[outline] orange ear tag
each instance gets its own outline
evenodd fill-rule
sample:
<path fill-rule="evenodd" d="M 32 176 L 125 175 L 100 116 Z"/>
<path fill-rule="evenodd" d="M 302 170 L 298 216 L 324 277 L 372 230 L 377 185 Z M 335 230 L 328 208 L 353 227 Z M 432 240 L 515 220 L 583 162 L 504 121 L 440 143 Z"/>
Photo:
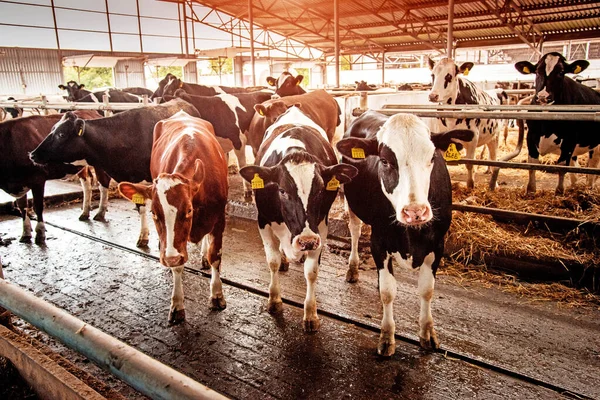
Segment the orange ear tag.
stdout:
<path fill-rule="evenodd" d="M 254 177 L 251 181 L 251 188 L 254 189 L 264 189 L 264 180 L 261 178 L 260 177 L 258 173 L 256 173 L 255 172 Z"/>
<path fill-rule="evenodd" d="M 326 189 L 328 191 L 335 191 L 340 188 L 340 184 L 339 179 L 338 181 L 334 175 L 328 183 L 327 182 Z"/>
<path fill-rule="evenodd" d="M 444 155 L 444 159 L 447 161 L 456 161 L 461 159 L 461 156 L 454 143 L 451 143 L 448 148 Z"/>
<path fill-rule="evenodd" d="M 357 159 L 364 159 L 365 157 L 365 153 L 364 149 L 360 148 L 352 148 L 351 151 L 352 158 Z"/>
<path fill-rule="evenodd" d="M 145 205 L 145 197 L 142 195 L 138 193 L 134 193 L 136 194 L 133 194 L 131 200 L 134 204 Z"/>
<path fill-rule="evenodd" d="M 577 74 L 582 71 L 582 68 L 578 65 L 573 72 L 575 74 Z"/>
<path fill-rule="evenodd" d="M 530 69 L 527 67 L 523 67 L 523 71 L 528 74 L 530 73 Z"/>

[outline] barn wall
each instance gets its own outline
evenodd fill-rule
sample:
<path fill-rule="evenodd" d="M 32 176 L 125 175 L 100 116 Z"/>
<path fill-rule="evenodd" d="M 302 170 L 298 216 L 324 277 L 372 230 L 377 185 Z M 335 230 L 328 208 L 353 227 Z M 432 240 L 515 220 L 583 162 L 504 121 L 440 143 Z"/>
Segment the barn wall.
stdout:
<path fill-rule="evenodd" d="M 129 60 L 122 60 L 117 62 L 114 68 L 114 85 L 119 88 L 132 87 L 145 87 L 146 85 L 143 60 L 137 60 L 131 59 Z"/>
<path fill-rule="evenodd" d="M 197 72 L 197 63 L 195 61 L 187 63 L 183 69 L 183 79 L 185 82 L 194 83 L 198 83 Z"/>
<path fill-rule="evenodd" d="M 13 48 L 0 48 L 0 94 L 5 95 L 39 95 L 40 93 L 53 94 L 60 92 L 57 86 L 63 81 L 61 61 L 57 50 Z"/>

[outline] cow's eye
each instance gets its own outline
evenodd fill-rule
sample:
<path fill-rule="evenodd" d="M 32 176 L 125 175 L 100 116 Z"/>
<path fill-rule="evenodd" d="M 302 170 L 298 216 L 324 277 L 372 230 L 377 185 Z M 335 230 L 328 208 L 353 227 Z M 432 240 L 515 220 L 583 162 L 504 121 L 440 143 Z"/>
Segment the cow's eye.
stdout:
<path fill-rule="evenodd" d="M 186 214 L 186 218 L 188 218 L 192 217 L 193 213 L 193 209 L 189 209 Z"/>
<path fill-rule="evenodd" d="M 389 165 L 388 159 L 387 161 L 385 158 L 380 158 L 380 160 L 381 164 L 385 167 L 388 167 Z"/>
<path fill-rule="evenodd" d="M 153 219 L 156 220 L 158 219 L 158 217 L 156 213 L 154 212 L 151 213 Z"/>
<path fill-rule="evenodd" d="M 280 195 L 284 195 L 283 196 L 287 195 L 286 191 L 282 188 L 279 188 L 279 191 Z"/>
<path fill-rule="evenodd" d="M 58 138 L 61 139 L 65 136 L 64 133 L 65 132 L 58 132 L 57 135 Z"/>

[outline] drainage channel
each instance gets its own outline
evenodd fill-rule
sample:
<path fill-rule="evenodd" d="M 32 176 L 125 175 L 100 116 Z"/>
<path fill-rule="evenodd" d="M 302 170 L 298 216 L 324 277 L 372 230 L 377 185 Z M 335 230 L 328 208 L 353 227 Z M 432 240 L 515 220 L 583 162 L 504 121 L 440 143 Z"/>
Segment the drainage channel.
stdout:
<path fill-rule="evenodd" d="M 463 353 L 441 346 L 436 352 L 447 358 L 454 359 L 531 384 L 551 390 L 569 398 L 594 400 L 593 398 L 583 394 L 569 390 L 549 382 L 527 375 L 479 358 L 475 358 Z M 45 222 L 46 224 L 62 230 L 85 238 L 92 241 L 100 243 L 158 262 L 159 257 L 91 235 L 50 222 Z M 318 313 L 329 318 L 374 332 L 379 333 L 381 328 L 376 324 L 356 320 L 348 316 L 318 308 Z M 267 298 L 270 296 L 267 291 L 225 278 L 221 278 L 224 284 Z M 420 347 L 418 338 L 405 334 L 395 333 L 396 339 L 415 346 Z M 283 297 L 282 301 L 286 304 L 302 309 L 304 306 L 302 302 Z M 204 272 L 186 267 L 186 272 L 210 279 L 210 273 Z"/>

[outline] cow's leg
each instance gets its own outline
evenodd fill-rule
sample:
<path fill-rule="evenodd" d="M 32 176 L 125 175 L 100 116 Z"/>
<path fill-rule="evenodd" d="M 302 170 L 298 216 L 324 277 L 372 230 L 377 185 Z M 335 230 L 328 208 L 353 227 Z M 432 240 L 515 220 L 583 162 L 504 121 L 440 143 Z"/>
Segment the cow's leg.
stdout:
<path fill-rule="evenodd" d="M 281 260 L 280 264 L 279 271 L 284 272 L 288 271 L 289 269 L 289 261 L 286 256 L 282 248 L 280 246 L 280 252 Z"/>
<path fill-rule="evenodd" d="M 44 198 L 45 181 L 40 184 L 32 185 L 32 189 L 34 208 L 37 219 L 35 230 L 36 234 L 35 239 L 35 243 L 38 245 L 45 245 L 46 233 L 45 224 L 43 220 Z"/>
<path fill-rule="evenodd" d="M 27 212 L 27 193 L 21 197 L 16 200 L 16 203 L 21 215 L 22 219 L 23 226 L 22 235 L 19 242 L 26 243 L 30 243 L 32 236 L 32 231 L 31 224 L 29 216 Z"/>
<path fill-rule="evenodd" d="M 89 170 L 89 166 L 84 166 L 77 174 L 77 175 L 81 184 L 83 192 L 83 199 L 82 212 L 79 217 L 79 221 L 88 220 L 90 215 L 92 194 L 92 177 Z"/>
<path fill-rule="evenodd" d="M 205 235 L 202 240 L 201 243 L 201 270 L 207 270 L 211 268 L 211 266 L 207 258 L 208 250 L 210 246 L 211 242 L 211 237 L 210 239 L 209 235 Z"/>
<path fill-rule="evenodd" d="M 278 272 L 281 264 L 281 253 L 275 239 L 273 231 L 270 225 L 267 224 L 259 230 L 262 240 L 268 265 L 270 270 L 270 274 L 271 278 L 269 288 L 269 298 L 267 306 L 268 312 L 272 314 L 281 313 L 283 310 Z"/>
<path fill-rule="evenodd" d="M 383 308 L 383 316 L 381 326 L 381 331 L 377 351 L 379 355 L 386 357 L 391 357 L 395 352 L 395 322 L 393 316 L 393 304 L 397 290 L 396 280 L 393 274 L 392 261 L 391 255 L 378 248 L 378 246 L 372 244 L 372 251 L 378 272 L 380 297 Z"/>
<path fill-rule="evenodd" d="M 489 160 L 492 161 L 496 161 L 498 145 L 498 136 L 496 135 L 487 143 L 486 147 L 488 148 L 489 152 Z M 492 166 L 488 166 L 488 169 L 486 170 L 486 174 L 491 174 L 492 170 Z"/>
<path fill-rule="evenodd" d="M 435 257 L 432 251 L 425 259 L 420 268 L 418 280 L 418 292 L 420 299 L 419 335 L 421 348 L 430 349 L 435 349 L 439 348 L 439 342 L 434 327 L 434 323 L 431 312 L 431 302 L 434 291 L 435 278 L 433 272 L 432 267 Z"/>
<path fill-rule="evenodd" d="M 173 279 L 173 288 L 171 300 L 171 304 L 168 319 L 168 324 L 173 325 L 178 324 L 185 321 L 184 295 L 182 282 L 184 267 L 180 265 L 180 267 L 171 268 L 172 275 Z"/>
<path fill-rule="evenodd" d="M 354 283 L 358 281 L 359 277 L 359 269 L 360 262 L 358 248 L 362 224 L 362 222 L 349 208 L 348 212 L 349 218 L 349 226 L 351 237 L 351 250 L 349 258 L 349 267 L 346 276 L 346 281 L 350 283 Z"/>
<path fill-rule="evenodd" d="M 589 152 L 589 158 L 588 167 L 591 168 L 598 168 L 600 164 L 600 147 L 597 147 Z M 596 175 L 588 175 L 587 178 L 587 186 L 592 189 L 594 185 L 597 177 Z"/>
<path fill-rule="evenodd" d="M 468 142 L 465 146 L 466 152 L 466 159 L 475 159 L 476 152 L 478 139 L 478 133 L 474 130 L 475 135 L 472 141 Z M 473 189 L 474 187 L 473 169 L 473 165 L 466 165 L 467 171 L 467 189 Z"/>
<path fill-rule="evenodd" d="M 529 178 L 527 188 L 527 194 L 532 194 L 536 192 L 536 171 L 534 170 L 530 170 L 529 173 Z M 528 157 L 528 161 L 527 162 L 531 164 L 540 164 L 539 159 L 530 157 Z"/>
<path fill-rule="evenodd" d="M 319 225 L 319 234 L 321 242 L 319 248 L 312 251 L 308 251 L 304 264 L 304 271 L 307 287 L 306 295 L 304 305 L 303 327 L 305 332 L 315 332 L 319 330 L 320 325 L 320 321 L 317 315 L 316 297 L 315 292 L 321 255 L 323 249 L 327 238 L 328 228 L 325 218 Z"/>
<path fill-rule="evenodd" d="M 223 295 L 221 278 L 220 277 L 220 268 L 222 256 L 222 243 L 223 233 L 225 226 L 225 213 L 224 209 L 213 229 L 212 233 L 210 234 L 211 238 L 207 256 L 208 261 L 211 267 L 210 295 L 211 309 L 218 310 L 222 310 L 226 308 L 226 302 Z"/>
<path fill-rule="evenodd" d="M 564 194 L 565 186 L 564 188 L 565 173 L 559 173 L 558 176 L 558 183 L 555 192 L 555 194 L 560 195 Z M 569 166 L 571 158 L 569 157 L 567 161 L 568 162 L 563 162 L 556 164 L 559 165 L 564 165 Z"/>
<path fill-rule="evenodd" d="M 240 134 L 241 145 L 240 149 L 234 149 L 237 158 L 239 169 L 243 168 L 247 165 L 246 156 L 246 150 L 247 138 L 245 134 Z M 244 196 L 245 200 L 249 202 L 252 200 L 252 190 L 245 179 L 242 179 L 243 188 Z"/>
<path fill-rule="evenodd" d="M 149 231 L 147 218 L 146 207 L 145 205 L 136 204 L 136 207 L 140 216 L 141 226 L 140 234 L 137 242 L 136 246 L 140 248 L 147 247 L 149 240 Z"/>
<path fill-rule="evenodd" d="M 97 221 L 106 221 L 105 216 L 108 206 L 108 189 L 110 184 L 111 178 L 102 170 L 96 168 L 95 170 L 99 185 L 100 196 L 99 209 L 93 219 Z"/>
<path fill-rule="evenodd" d="M 577 174 L 573 173 L 568 173 L 569 177 L 571 186 L 575 186 L 577 183 Z M 577 156 L 574 156 L 570 159 L 572 160 L 571 165 L 576 167 L 580 167 L 580 165 L 577 159 Z"/>

